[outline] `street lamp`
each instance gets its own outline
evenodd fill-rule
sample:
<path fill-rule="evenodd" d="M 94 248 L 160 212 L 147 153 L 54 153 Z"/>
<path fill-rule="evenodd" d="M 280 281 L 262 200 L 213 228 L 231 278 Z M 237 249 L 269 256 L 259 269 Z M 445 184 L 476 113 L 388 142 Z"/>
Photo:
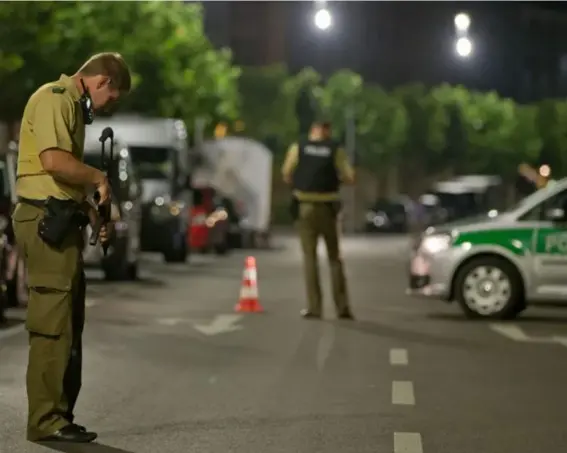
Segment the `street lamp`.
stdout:
<path fill-rule="evenodd" d="M 469 15 L 463 12 L 454 15 L 455 39 L 456 37 L 455 48 L 457 55 L 461 58 L 468 58 L 471 54 L 473 50 L 473 44 L 469 32 L 471 25 L 471 19 Z"/>
<path fill-rule="evenodd" d="M 331 27 L 332 23 L 332 17 L 328 9 L 323 8 L 318 10 L 315 14 L 314 18 L 314 22 L 316 27 L 321 30 L 326 30 Z"/>
<path fill-rule="evenodd" d="M 464 13 L 460 13 L 455 16 L 454 20 L 454 24 L 457 31 L 462 33 L 466 33 L 468 30 L 470 26 L 471 22 L 470 16 Z"/>
<path fill-rule="evenodd" d="M 467 37 L 460 37 L 456 42 L 456 46 L 455 46 L 457 54 L 462 58 L 466 58 L 470 56 L 472 52 L 473 48 L 472 41 Z"/>

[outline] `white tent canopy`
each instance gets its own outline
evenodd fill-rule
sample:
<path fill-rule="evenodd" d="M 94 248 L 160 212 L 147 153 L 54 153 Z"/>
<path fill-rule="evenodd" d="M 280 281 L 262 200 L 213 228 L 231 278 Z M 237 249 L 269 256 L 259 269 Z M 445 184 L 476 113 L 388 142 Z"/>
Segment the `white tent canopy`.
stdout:
<path fill-rule="evenodd" d="M 193 173 L 193 182 L 196 187 L 210 186 L 224 195 L 244 204 L 246 212 L 246 222 L 248 227 L 258 231 L 264 231 L 269 229 L 271 206 L 272 164 L 272 154 L 269 149 L 259 142 L 244 137 L 229 137 L 218 140 L 212 140 L 204 142 L 200 149 L 203 159 L 203 165 Z"/>

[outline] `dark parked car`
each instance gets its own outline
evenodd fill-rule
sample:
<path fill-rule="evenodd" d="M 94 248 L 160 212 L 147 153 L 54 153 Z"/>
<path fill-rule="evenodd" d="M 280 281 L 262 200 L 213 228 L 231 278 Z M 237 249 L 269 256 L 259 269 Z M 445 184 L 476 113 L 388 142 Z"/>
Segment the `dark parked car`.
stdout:
<path fill-rule="evenodd" d="M 403 233 L 407 231 L 409 226 L 409 222 L 408 205 L 402 200 L 380 199 L 369 208 L 366 214 L 365 225 L 366 232 L 388 232 Z"/>
<path fill-rule="evenodd" d="M 16 200 L 15 192 L 17 149 L 15 143 L 11 143 L 10 148 L 5 150 L 0 156 L 0 289 L 0 318 L 2 318 L 5 308 L 23 305 L 27 302 L 27 284 L 25 268 L 21 257 L 16 246 L 11 221 L 11 212 Z"/>
<path fill-rule="evenodd" d="M 108 175 L 112 188 L 112 201 L 111 208 L 119 214 L 120 220 L 115 222 L 113 235 L 107 255 L 104 257 L 100 241 L 93 247 L 87 242 L 92 230 L 89 225 L 85 230 L 85 247 L 83 253 L 84 266 L 102 268 L 106 280 L 136 280 L 140 258 L 141 226 L 142 221 L 141 182 L 137 175 L 131 160 L 128 147 L 115 138 L 117 152 L 114 153 L 113 160 L 108 162 Z M 100 169 L 101 163 L 99 149 L 95 146 L 85 147 L 84 162 Z"/>

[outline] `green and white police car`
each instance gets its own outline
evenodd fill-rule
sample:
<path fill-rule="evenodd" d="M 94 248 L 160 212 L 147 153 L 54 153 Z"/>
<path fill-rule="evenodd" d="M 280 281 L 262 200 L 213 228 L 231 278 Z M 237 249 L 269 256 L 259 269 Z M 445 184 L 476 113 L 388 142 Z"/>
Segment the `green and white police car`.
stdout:
<path fill-rule="evenodd" d="M 428 228 L 413 244 L 410 259 L 409 285 L 408 294 L 458 302 L 467 317 L 506 319 L 513 318 L 523 311 L 530 302 L 546 301 L 567 301 L 567 178 L 551 183 L 521 201 L 510 210 L 503 212 L 491 211 L 480 217 Z"/>

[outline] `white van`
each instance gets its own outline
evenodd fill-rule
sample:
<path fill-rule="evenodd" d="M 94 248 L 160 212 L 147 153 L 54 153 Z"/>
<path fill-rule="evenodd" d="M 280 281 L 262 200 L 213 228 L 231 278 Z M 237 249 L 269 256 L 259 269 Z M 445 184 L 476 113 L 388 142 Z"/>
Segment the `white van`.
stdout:
<path fill-rule="evenodd" d="M 141 250 L 162 252 L 166 262 L 185 262 L 189 250 L 187 239 L 187 232 L 190 220 L 191 197 L 190 160 L 186 126 L 184 122 L 178 119 L 151 118 L 134 115 L 116 115 L 110 118 L 98 118 L 89 128 L 93 134 L 100 134 L 105 127 L 111 127 L 115 133 L 127 146 L 135 169 L 142 185 L 142 213 Z"/>

